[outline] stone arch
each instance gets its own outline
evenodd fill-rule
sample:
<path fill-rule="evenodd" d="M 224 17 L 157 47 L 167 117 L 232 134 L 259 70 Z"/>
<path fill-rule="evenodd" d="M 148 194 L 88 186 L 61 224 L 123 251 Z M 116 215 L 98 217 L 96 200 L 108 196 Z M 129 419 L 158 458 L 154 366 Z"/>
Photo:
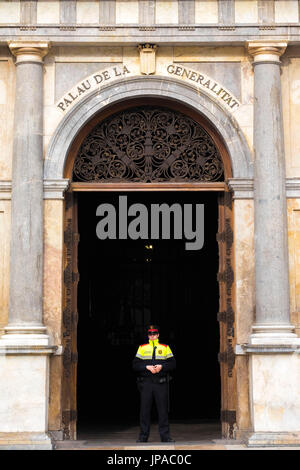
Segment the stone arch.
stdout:
<path fill-rule="evenodd" d="M 128 99 L 142 97 L 164 98 L 175 101 L 191 108 L 201 114 L 212 124 L 224 141 L 231 161 L 232 173 L 233 178 L 253 178 L 253 173 L 250 149 L 236 120 L 230 113 L 225 111 L 217 101 L 207 94 L 201 92 L 190 84 L 182 83 L 175 79 L 161 76 L 145 77 L 137 77 L 125 79 L 121 82 L 115 82 L 91 93 L 75 105 L 60 122 L 49 144 L 44 165 L 44 180 L 61 180 L 64 176 L 64 169 L 70 148 L 77 134 L 92 117 L 109 106 Z"/>

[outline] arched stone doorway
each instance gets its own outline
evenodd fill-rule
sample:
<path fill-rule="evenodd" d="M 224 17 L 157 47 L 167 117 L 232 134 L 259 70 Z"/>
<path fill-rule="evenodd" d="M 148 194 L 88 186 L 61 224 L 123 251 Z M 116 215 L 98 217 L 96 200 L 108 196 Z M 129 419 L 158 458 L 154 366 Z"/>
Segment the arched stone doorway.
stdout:
<path fill-rule="evenodd" d="M 101 112 L 106 113 L 109 107 L 133 98 L 146 99 L 144 98 L 166 99 L 170 102 L 177 102 L 179 106 L 184 106 L 202 116 L 211 126 L 215 133 L 222 137 L 228 154 L 233 178 L 253 179 L 253 167 L 250 149 L 239 125 L 235 118 L 210 96 L 203 91 L 199 94 L 198 90 L 191 85 L 166 77 L 154 76 L 140 77 L 124 79 L 111 85 L 103 86 L 100 93 L 97 89 L 84 98 L 68 112 L 60 122 L 50 141 L 45 159 L 44 170 L 44 178 L 45 182 L 60 184 L 66 173 L 68 156 L 76 137 L 92 118 Z"/>
<path fill-rule="evenodd" d="M 138 191 L 149 192 L 175 191 L 179 193 L 210 192 L 218 195 L 218 233 L 213 235 L 217 237 L 219 261 L 218 270 L 219 293 L 219 313 L 215 312 L 215 320 L 219 320 L 220 330 L 220 350 L 218 356 L 220 365 L 221 377 L 220 417 L 222 422 L 222 432 L 224 437 L 233 437 L 236 420 L 236 381 L 233 350 L 234 346 L 233 252 L 232 201 L 225 182 L 232 174 L 228 152 L 219 134 L 209 121 L 186 105 L 163 99 L 144 98 L 123 101 L 106 109 L 88 122 L 75 138 L 71 147 L 64 171 L 64 177 L 73 181 L 66 198 L 65 239 L 65 285 L 63 325 L 64 329 L 63 412 L 64 434 L 66 439 L 75 438 L 76 434 L 77 400 L 76 394 L 77 370 L 77 332 L 78 248 L 78 212 L 77 203 L 80 193 L 103 191 L 110 192 Z M 141 129 L 144 136 L 130 136 L 131 143 L 124 145 L 124 136 Z M 135 116 L 139 116 L 140 127 L 132 124 Z M 126 132 L 118 131 L 121 125 L 127 127 Z M 110 161 L 114 161 L 114 166 L 109 168 Z M 164 125 L 157 125 L 159 118 Z M 169 149 L 164 148 L 169 142 Z"/>

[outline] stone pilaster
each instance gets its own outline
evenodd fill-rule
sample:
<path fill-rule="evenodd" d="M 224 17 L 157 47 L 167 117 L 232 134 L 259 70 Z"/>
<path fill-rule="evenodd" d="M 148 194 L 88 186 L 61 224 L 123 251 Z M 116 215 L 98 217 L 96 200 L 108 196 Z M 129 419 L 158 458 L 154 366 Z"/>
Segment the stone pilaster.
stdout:
<path fill-rule="evenodd" d="M 254 131 L 255 167 L 254 184 L 255 223 L 255 264 L 256 286 L 256 317 L 251 342 L 281 341 L 293 341 L 295 337 L 289 314 L 289 281 L 286 197 L 285 176 L 285 162 L 282 114 L 280 67 L 280 58 L 287 46 L 286 42 L 274 42 L 270 43 L 250 42 L 248 46 L 249 53 L 253 56 L 254 76 Z"/>
<path fill-rule="evenodd" d="M 48 425 L 49 354 L 53 352 L 43 321 L 43 153 L 43 58 L 50 46 L 45 42 L 20 42 L 9 43 L 10 50 L 16 58 L 16 93 L 14 113 L 14 136 L 11 202 L 12 206 L 10 260 L 10 284 L 9 321 L 0 340 L 0 448 L 51 448 L 51 442 L 46 433 Z"/>

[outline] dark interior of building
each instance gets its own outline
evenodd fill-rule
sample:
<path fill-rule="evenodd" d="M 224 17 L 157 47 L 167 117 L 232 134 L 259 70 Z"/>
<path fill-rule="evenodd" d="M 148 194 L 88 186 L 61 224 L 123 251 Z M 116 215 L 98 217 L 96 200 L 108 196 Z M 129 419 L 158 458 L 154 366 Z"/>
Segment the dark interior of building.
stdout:
<path fill-rule="evenodd" d="M 108 423 L 139 423 L 139 396 L 136 384 L 136 378 L 131 365 L 139 345 L 147 342 L 146 327 L 152 321 L 160 326 L 160 339 L 162 343 L 169 344 L 176 358 L 177 368 L 170 383 L 170 421 L 219 420 L 221 387 L 218 357 L 220 336 L 217 315 L 219 308 L 219 291 L 217 279 L 218 263 L 218 248 L 216 237 L 218 222 L 218 194 L 214 192 L 172 192 L 130 192 L 126 193 L 106 192 L 80 193 L 78 197 L 78 213 L 80 240 L 78 251 L 80 281 L 78 285 L 78 311 L 79 315 L 77 340 L 78 350 L 77 400 L 78 416 L 77 428 L 79 432 L 87 426 L 104 426 Z M 150 204 L 179 203 L 183 209 L 185 204 L 204 204 L 204 247 L 199 250 L 187 250 L 185 246 L 186 240 L 174 239 L 165 240 L 127 239 L 100 240 L 96 235 L 96 226 L 100 219 L 95 213 L 99 204 L 110 203 L 116 208 L 118 214 L 119 195 L 126 195 L 128 207 L 134 203 L 143 203 L 150 210 Z M 156 411 L 154 407 L 152 421 L 156 421 Z M 129 222 L 135 217 L 128 217 Z"/>

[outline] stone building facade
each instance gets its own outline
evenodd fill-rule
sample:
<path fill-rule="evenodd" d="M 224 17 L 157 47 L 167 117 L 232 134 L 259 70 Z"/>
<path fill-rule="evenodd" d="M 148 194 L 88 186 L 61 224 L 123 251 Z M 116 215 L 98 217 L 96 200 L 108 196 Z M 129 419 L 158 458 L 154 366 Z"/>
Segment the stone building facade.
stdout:
<path fill-rule="evenodd" d="M 89 122 L 109 115 L 111 109 L 119 109 L 151 99 L 200 116 L 212 138 L 219 142 L 226 176 L 219 188 L 231 197 L 230 213 L 233 238 L 230 271 L 225 262 L 224 283 L 230 282 L 232 309 L 226 303 L 219 319 L 225 330 L 221 359 L 227 368 L 222 382 L 224 437 L 245 439 L 249 445 L 300 444 L 300 251 L 300 146 L 298 137 L 300 122 L 300 2 L 296 0 L 60 0 L 17 1 L 8 0 L 0 2 L 0 351 L 0 447 L 51 448 L 55 439 L 74 438 L 73 426 L 75 405 L 71 403 L 65 369 L 76 355 L 68 342 L 68 322 L 76 322 L 76 313 L 68 304 L 67 268 L 73 257 L 66 252 L 66 212 L 70 210 L 66 196 L 79 189 L 72 182 L 72 169 L 79 136 L 86 136 Z M 186 182 L 188 190 L 219 190 L 216 184 Z M 181 192 L 183 183 L 171 181 L 168 187 Z M 116 191 L 125 183 L 112 181 Z M 158 191 L 161 187 L 154 182 L 151 187 Z M 91 190 L 86 183 L 80 190 Z M 145 189 L 148 182 L 136 186 Z M 76 266 L 70 274 L 76 277 Z"/>

